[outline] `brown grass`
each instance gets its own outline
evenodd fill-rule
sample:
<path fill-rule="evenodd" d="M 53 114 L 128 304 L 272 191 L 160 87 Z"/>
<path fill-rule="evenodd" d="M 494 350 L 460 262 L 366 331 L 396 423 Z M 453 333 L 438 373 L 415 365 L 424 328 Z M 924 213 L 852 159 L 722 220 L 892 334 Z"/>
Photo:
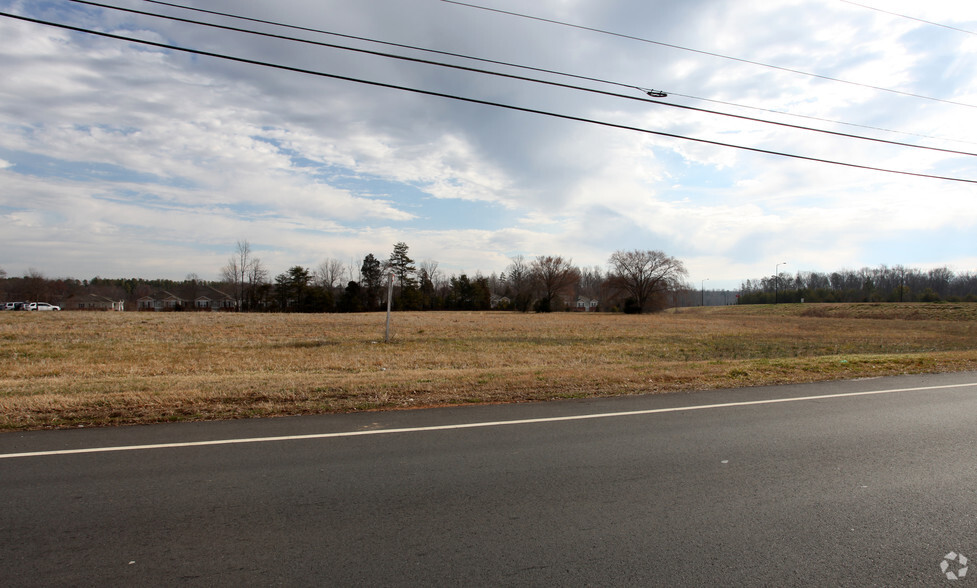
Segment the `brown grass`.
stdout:
<path fill-rule="evenodd" d="M 787 305 L 687 309 L 654 315 L 469 313 L 395 313 L 390 344 L 383 343 L 383 314 L 278 315 L 162 313 L 0 313 L 0 430 L 120 424 L 402 408 L 463 403 L 515 402 L 733 387 L 896 374 L 977 370 L 977 304 L 859 305 Z"/>

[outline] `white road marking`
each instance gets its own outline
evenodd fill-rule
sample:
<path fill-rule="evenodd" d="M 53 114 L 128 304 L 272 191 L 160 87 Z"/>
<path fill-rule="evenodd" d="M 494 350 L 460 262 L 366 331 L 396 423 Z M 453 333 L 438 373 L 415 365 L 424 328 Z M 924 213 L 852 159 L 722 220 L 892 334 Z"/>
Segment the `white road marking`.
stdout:
<path fill-rule="evenodd" d="M 927 391 L 971 387 L 977 386 L 977 383 L 960 384 L 879 390 L 811 396 L 676 407 L 620 412 L 589 414 L 516 420 L 482 422 L 407 428 L 380 429 L 284 436 L 229 439 L 189 442 L 162 443 L 158 444 L 87 448 L 0 454 L 0 459 L 130 451 L 240 444 L 322 439 L 345 437 L 438 431 L 546 423 L 646 415 L 665 413 L 793 402 L 842 398 L 908 392 Z"/>

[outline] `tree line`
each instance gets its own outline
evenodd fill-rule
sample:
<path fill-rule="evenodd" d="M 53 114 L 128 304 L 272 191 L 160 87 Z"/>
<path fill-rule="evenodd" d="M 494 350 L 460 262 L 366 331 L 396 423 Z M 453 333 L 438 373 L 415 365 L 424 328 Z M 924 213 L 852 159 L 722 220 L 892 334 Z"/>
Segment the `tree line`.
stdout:
<path fill-rule="evenodd" d="M 194 301 L 208 286 L 227 294 L 239 310 L 253 312 L 365 312 L 385 309 L 388 276 L 393 275 L 393 308 L 399 310 L 505 310 L 528 311 L 595 310 L 630 313 L 656 311 L 667 307 L 733 303 L 754 304 L 808 302 L 977 302 L 977 273 L 956 273 L 945 266 L 927 271 L 900 266 L 840 270 L 832 273 L 812 272 L 782 273 L 742 282 L 739 294 L 700 290 L 682 281 L 688 275 L 682 262 L 660 251 L 617 251 L 610 256 L 607 267 L 578 267 L 562 256 L 513 257 L 503 273 L 446 275 L 435 261 L 414 262 L 405 243 L 397 243 L 387 259 L 368 254 L 359 262 L 327 258 L 315 267 L 294 266 L 273 278 L 246 241 L 240 241 L 217 281 L 202 280 L 194 273 L 181 280 L 132 278 L 50 279 L 32 268 L 23 276 L 10 276 L 0 267 L 0 301 L 43 301 L 60 304 L 76 295 L 93 294 L 116 301 L 123 300 L 128 310 L 135 310 L 139 299 L 168 291 L 187 302 L 180 310 L 192 309 Z"/>
<path fill-rule="evenodd" d="M 681 261 L 660 251 L 618 251 L 610 256 L 608 270 L 598 267 L 580 268 L 562 256 L 541 255 L 531 259 L 515 256 L 501 274 L 446 275 L 435 260 L 418 262 L 411 258 L 408 244 L 397 242 L 388 257 L 382 259 L 369 252 L 358 265 L 329 257 L 313 269 L 295 265 L 272 279 L 261 261 L 254 255 L 248 241 L 239 241 L 235 253 L 221 270 L 222 280 L 232 288 L 242 310 L 298 312 L 366 312 L 385 309 L 389 290 L 394 310 L 508 310 L 546 312 L 577 309 L 582 299 L 586 309 L 631 312 L 656 311 L 672 304 L 677 293 L 688 288 L 681 281 L 688 274 Z"/>
<path fill-rule="evenodd" d="M 76 294 L 94 294 L 115 300 L 125 300 L 127 310 L 137 309 L 137 300 L 166 291 L 187 302 L 175 310 L 192 310 L 194 300 L 205 287 L 214 288 L 233 298 L 235 309 L 250 312 L 367 312 L 385 309 L 390 285 L 394 310 L 505 310 L 547 312 L 567 310 L 649 312 L 680 304 L 692 289 L 682 281 L 688 274 L 681 261 L 660 251 L 618 251 L 609 256 L 608 267 L 576 267 L 569 258 L 550 255 L 512 257 L 502 274 L 447 275 L 436 261 L 415 262 L 406 243 L 397 242 L 386 259 L 369 253 L 359 263 L 327 258 L 315 267 L 293 266 L 273 277 L 247 241 L 238 241 L 235 252 L 220 271 L 220 281 L 206 281 L 191 273 L 185 280 L 109 279 L 98 277 L 87 280 L 63 279 L 49 280 L 34 269 L 22 278 L 9 278 L 0 273 L 0 299 L 61 302 Z"/>
<path fill-rule="evenodd" d="M 747 280 L 742 283 L 738 303 L 745 304 L 788 302 L 957 302 L 962 301 L 977 302 L 977 274 L 968 272 L 956 273 L 944 266 L 926 271 L 899 265 L 891 267 L 881 265 L 875 268 L 847 269 L 828 273 L 812 272 L 782 273 L 755 280 Z"/>

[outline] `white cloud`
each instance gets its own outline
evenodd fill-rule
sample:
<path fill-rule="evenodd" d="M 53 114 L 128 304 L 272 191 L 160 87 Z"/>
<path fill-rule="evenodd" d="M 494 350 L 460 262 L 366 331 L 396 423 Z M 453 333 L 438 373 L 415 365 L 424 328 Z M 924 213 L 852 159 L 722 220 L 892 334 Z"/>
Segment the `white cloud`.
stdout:
<path fill-rule="evenodd" d="M 891 176 L 609 128 L 159 50 L 0 18 L 0 267 L 37 267 L 49 275 L 215 275 L 238 239 L 249 239 L 274 272 L 329 257 L 357 260 L 368 252 L 385 257 L 395 241 L 406 241 L 417 258 L 438 260 L 445 271 L 501 271 L 511 254 L 559 254 L 587 265 L 602 264 L 615 248 L 653 248 L 684 258 L 691 272 L 729 283 L 766 274 L 786 255 L 794 269 L 826 270 L 877 263 L 905 263 L 906 249 L 883 253 L 904 234 L 917 241 L 916 259 L 967 266 L 974 258 L 940 235 L 977 230 L 971 185 Z M 445 4 L 287 0 L 272 7 L 219 0 L 209 8 L 664 89 L 675 103 L 896 140 L 975 151 L 975 145 L 928 137 L 969 139 L 977 130 L 971 108 L 898 95 L 697 53 Z M 810 2 L 652 3 L 622 0 L 597 4 L 553 1 L 534 3 L 500 2 L 499 7 L 789 68 L 968 103 L 977 103 L 977 42 L 970 36 L 856 6 Z M 45 3 L 45 17 L 207 50 L 738 145 L 870 166 L 973 178 L 970 158 L 880 145 L 686 111 L 216 31 L 95 9 L 66 10 Z M 888 4 L 886 9 L 966 27 L 977 17 L 974 7 Z M 689 96 L 853 123 L 856 127 L 697 100 Z M 564 78 L 560 80 L 640 97 L 639 90 Z M 7 10 L 39 11 L 34 4 L 0 0 Z"/>

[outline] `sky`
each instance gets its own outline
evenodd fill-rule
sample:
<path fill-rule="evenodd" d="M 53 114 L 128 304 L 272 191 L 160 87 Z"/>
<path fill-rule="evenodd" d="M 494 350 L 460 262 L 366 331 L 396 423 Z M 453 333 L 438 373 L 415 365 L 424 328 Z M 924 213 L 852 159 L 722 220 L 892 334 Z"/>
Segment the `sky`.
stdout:
<path fill-rule="evenodd" d="M 139 0 L 103 0 L 104 4 L 577 86 L 562 87 L 133 14 L 62 0 L 0 0 L 0 12 L 220 55 L 526 109 L 532 112 L 201 55 L 0 17 L 0 267 L 12 277 L 34 271 L 52 277 L 216 278 L 243 240 L 273 277 L 298 264 L 309 269 L 336 258 L 354 273 L 368 252 L 385 259 L 401 240 L 417 262 L 435 262 L 443 275 L 502 272 L 514 256 L 560 255 L 581 267 L 606 267 L 614 250 L 660 250 L 683 261 L 691 285 L 734 290 L 744 281 L 783 272 L 829 271 L 890 265 L 977 272 L 977 159 L 973 156 L 840 136 L 674 107 L 678 105 L 912 145 L 977 154 L 977 3 L 954 1 L 730 0 L 536 0 L 472 0 L 472 5 L 433 0 L 172 0 L 185 6 L 454 54 L 450 56 L 203 13 Z M 838 165 L 717 144 L 951 179 L 937 179 Z M 648 98 L 650 88 L 668 93 L 666 98 Z M 462 56 L 537 68 L 521 69 Z"/>

